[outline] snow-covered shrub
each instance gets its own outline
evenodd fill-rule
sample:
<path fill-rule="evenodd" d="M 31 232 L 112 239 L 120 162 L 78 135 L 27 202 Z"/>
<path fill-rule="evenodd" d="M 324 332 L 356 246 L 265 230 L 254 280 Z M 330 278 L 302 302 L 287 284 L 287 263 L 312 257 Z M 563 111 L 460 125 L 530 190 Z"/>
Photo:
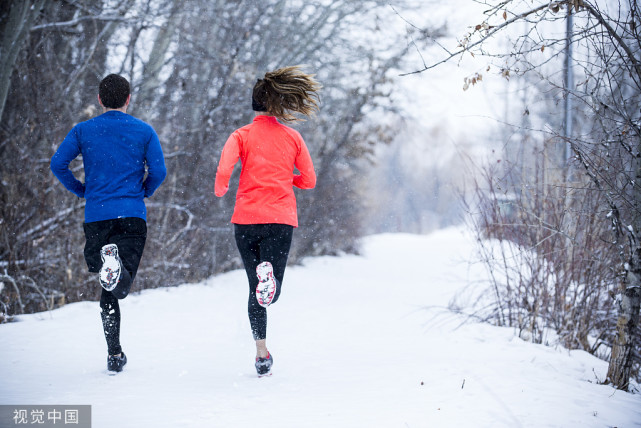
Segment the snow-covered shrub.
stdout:
<path fill-rule="evenodd" d="M 571 189 L 563 186 L 549 175 L 541 181 L 542 172 L 535 166 L 529 179 L 518 186 L 512 185 L 497 169 L 487 168 L 483 178 L 485 182 L 477 184 L 475 207 L 481 207 L 469 218 L 477 235 L 479 255 L 491 278 L 487 293 L 477 305 L 477 315 L 496 324 L 514 327 L 520 336 L 538 343 L 550 343 L 551 339 L 570 349 L 581 349 L 602 356 L 611 343 L 616 317 L 615 303 L 612 295 L 617 286 L 617 253 L 611 242 L 608 222 L 604 220 L 607 213 L 601 194 L 590 189 L 589 183 L 574 182 Z M 535 152 L 532 156 L 544 156 Z"/>

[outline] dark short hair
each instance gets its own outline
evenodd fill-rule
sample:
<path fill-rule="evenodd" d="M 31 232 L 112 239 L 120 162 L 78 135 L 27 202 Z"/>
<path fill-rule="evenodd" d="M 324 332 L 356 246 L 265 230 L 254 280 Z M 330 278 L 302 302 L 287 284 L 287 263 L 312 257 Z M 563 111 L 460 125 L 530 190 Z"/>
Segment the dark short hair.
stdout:
<path fill-rule="evenodd" d="M 127 79 L 117 74 L 109 74 L 100 82 L 99 89 L 99 97 L 104 107 L 113 109 L 117 109 L 124 106 L 130 93 L 130 85 Z"/>

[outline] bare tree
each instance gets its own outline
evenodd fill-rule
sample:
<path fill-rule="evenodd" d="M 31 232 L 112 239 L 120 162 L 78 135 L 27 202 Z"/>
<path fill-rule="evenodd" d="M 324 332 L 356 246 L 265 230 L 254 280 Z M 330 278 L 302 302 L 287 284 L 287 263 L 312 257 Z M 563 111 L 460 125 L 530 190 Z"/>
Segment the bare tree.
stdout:
<path fill-rule="evenodd" d="M 1 296 L 6 314 L 48 309 L 63 302 L 95 297 L 95 290 L 86 290 L 84 267 L 81 260 L 82 238 L 79 233 L 82 215 L 83 203 L 68 197 L 54 181 L 48 169 L 49 159 L 71 125 L 92 115 L 94 108 L 87 100 L 95 100 L 95 89 L 102 73 L 107 55 L 106 41 L 114 34 L 115 22 L 120 22 L 129 2 L 122 1 L 117 8 L 106 10 L 102 2 L 82 1 L 66 2 L 50 1 L 4 2 L 2 8 L 9 6 L 11 14 L 2 14 L 1 25 L 5 37 L 13 38 L 12 48 L 18 49 L 12 60 L 9 53 L 0 56 L 5 63 L 0 84 L 7 92 L 0 131 L 0 158 L 3 166 L 0 172 L 0 268 L 6 281 L 14 285 L 9 293 Z M 23 11 L 20 29 L 12 26 L 13 14 Z"/>
<path fill-rule="evenodd" d="M 392 14 L 385 0 L 348 1 L 250 0 L 223 1 L 188 0 L 44 1 L 26 30 L 10 76 L 10 93 L 4 113 L 0 138 L 0 163 L 4 164 L 0 189 L 0 268 L 10 277 L 2 291 L 0 309 L 9 314 L 45 309 L 41 304 L 29 304 L 25 298 L 29 284 L 37 284 L 45 294 L 63 293 L 66 302 L 97 298 L 99 288 L 86 269 L 82 254 L 82 202 L 64 190 L 48 171 L 48 160 L 73 124 L 98 114 L 95 89 L 102 76 L 112 72 L 124 74 L 134 87 L 129 112 L 150 122 L 160 135 L 168 169 L 167 180 L 148 202 L 149 240 L 136 280 L 137 288 L 168 286 L 199 279 L 240 266 L 229 222 L 234 201 L 232 196 L 216 200 L 213 193 L 216 164 L 228 134 L 252 119 L 250 91 L 257 78 L 269 70 L 285 65 L 306 64 L 323 84 L 321 114 L 299 126 L 313 155 L 319 179 L 317 189 L 298 198 L 302 233 L 296 233 L 292 260 L 308 255 L 356 251 L 363 205 L 357 194 L 359 168 L 387 132 L 367 114 L 380 109 L 399 61 L 409 47 L 379 23 L 378 15 Z M 81 180 L 83 172 L 80 161 L 70 166 Z M 427 34 L 419 34 L 415 40 L 427 40 Z"/>
<path fill-rule="evenodd" d="M 591 127 L 581 134 L 564 132 L 563 123 L 545 132 L 553 134 L 558 142 L 570 145 L 575 172 L 565 177 L 568 181 L 559 185 L 569 190 L 576 186 L 579 168 L 586 174 L 607 210 L 596 208 L 601 220 L 611 233 L 609 250 L 605 255 L 611 263 L 599 269 L 617 273 L 620 285 L 617 298 L 618 316 L 616 335 L 611 342 L 612 349 L 607 380 L 620 389 L 627 389 L 635 354 L 634 338 L 637 333 L 641 295 L 641 191 L 640 187 L 641 119 L 638 109 L 641 98 L 641 12 L 637 1 L 603 2 L 584 0 L 532 2 L 509 0 L 478 2 L 488 7 L 484 15 L 461 40 L 457 49 L 445 51 L 442 58 L 412 73 L 420 73 L 464 55 L 488 58 L 494 69 L 505 79 L 534 72 L 565 98 L 573 99 L 575 107 L 574 116 L 580 114 Z M 568 46 L 573 48 L 574 54 L 570 61 L 575 67 L 575 84 L 569 87 L 550 64 L 565 62 Z M 558 36 L 560 27 L 568 17 L 575 19 L 567 38 Z M 501 36 L 511 37 L 509 50 L 503 50 L 492 42 Z M 574 248 L 588 245 L 589 235 L 575 236 Z M 568 227 L 577 224 L 569 221 L 554 233 L 569 233 Z M 474 84 L 481 81 L 483 72 L 478 72 L 469 79 Z M 572 264 L 571 252 L 564 252 L 568 266 Z"/>

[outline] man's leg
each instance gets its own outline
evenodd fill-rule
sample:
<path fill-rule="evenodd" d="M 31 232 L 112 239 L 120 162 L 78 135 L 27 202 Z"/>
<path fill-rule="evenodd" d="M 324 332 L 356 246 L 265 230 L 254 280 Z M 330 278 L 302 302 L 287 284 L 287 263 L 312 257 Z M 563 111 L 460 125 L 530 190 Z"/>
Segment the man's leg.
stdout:
<path fill-rule="evenodd" d="M 84 253 L 89 272 L 95 273 L 99 273 L 102 263 L 100 252 L 101 248 L 109 243 L 109 238 L 112 232 L 114 225 L 114 220 L 97 221 L 83 224 L 86 240 Z M 120 310 L 118 301 L 112 293 L 107 291 L 102 288 L 101 293 L 100 306 L 103 329 L 108 348 L 108 355 L 116 355 L 122 352 L 119 339 L 120 335 Z"/>
<path fill-rule="evenodd" d="M 83 224 L 86 241 L 84 251 L 85 259 L 90 273 L 98 273 L 102 265 L 100 251 L 103 246 L 109 244 L 109 240 L 114 224 L 114 220 L 106 220 L 102 221 L 92 222 Z"/>
<path fill-rule="evenodd" d="M 112 293 L 103 289 L 100 302 L 102 323 L 105 336 L 107 343 L 109 355 L 117 355 L 121 354 L 122 350 L 120 343 L 120 324 L 121 318 L 118 300 Z"/>
<path fill-rule="evenodd" d="M 109 243 L 115 244 L 118 248 L 118 252 L 121 262 L 121 274 L 120 281 L 111 292 L 116 298 L 121 299 L 125 298 L 129 293 L 137 272 L 144 249 L 146 241 L 147 230 L 146 223 L 143 219 L 131 217 L 129 218 L 122 218 L 114 220 L 114 227 L 109 238 Z"/>
<path fill-rule="evenodd" d="M 95 273 L 99 272 L 102 262 L 100 255 L 100 249 L 105 245 L 112 243 L 118 245 L 122 266 L 121 281 L 116 288 L 110 292 L 102 289 L 100 304 L 103 327 L 109 355 L 120 355 L 122 351 L 120 344 L 120 326 L 121 318 L 118 298 L 125 298 L 129 292 L 141 258 L 146 239 L 146 224 L 144 220 L 137 218 L 124 218 L 88 223 L 84 224 L 86 243 L 84 252 L 89 271 Z"/>

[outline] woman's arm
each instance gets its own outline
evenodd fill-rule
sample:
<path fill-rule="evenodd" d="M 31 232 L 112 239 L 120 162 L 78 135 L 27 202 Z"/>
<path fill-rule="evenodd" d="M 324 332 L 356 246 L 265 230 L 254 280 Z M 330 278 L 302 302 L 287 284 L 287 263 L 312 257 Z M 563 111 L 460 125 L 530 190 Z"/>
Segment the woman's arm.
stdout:
<path fill-rule="evenodd" d="M 217 169 L 215 183 L 215 194 L 217 197 L 221 197 L 229 190 L 229 181 L 236 163 L 237 163 L 240 156 L 240 150 L 238 140 L 238 135 L 235 131 L 229 137 L 222 151 L 220 160 Z"/>
<path fill-rule="evenodd" d="M 295 161 L 296 168 L 300 171 L 300 175 L 294 175 L 293 185 L 301 189 L 311 189 L 315 187 L 316 183 L 316 176 L 311 156 L 307 147 L 303 140 L 301 139 L 300 149 Z"/>

